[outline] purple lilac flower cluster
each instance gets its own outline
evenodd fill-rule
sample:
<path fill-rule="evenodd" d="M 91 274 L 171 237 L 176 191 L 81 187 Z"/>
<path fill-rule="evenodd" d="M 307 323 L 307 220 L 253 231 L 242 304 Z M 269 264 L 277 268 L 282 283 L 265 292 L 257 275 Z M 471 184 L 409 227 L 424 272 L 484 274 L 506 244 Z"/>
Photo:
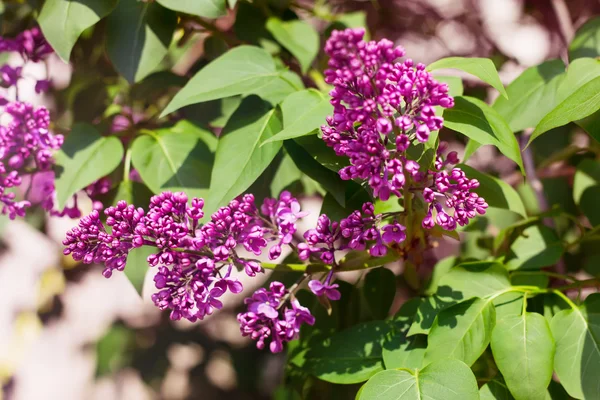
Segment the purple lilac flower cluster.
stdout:
<path fill-rule="evenodd" d="M 372 256 L 379 257 L 386 255 L 388 250 L 387 244 L 400 243 L 406 240 L 405 227 L 396 220 L 389 223 L 383 223 L 384 214 L 374 214 L 374 205 L 369 202 L 362 205 L 362 212 L 357 210 L 339 222 L 332 222 L 325 213 L 319 217 L 316 228 L 306 231 L 304 235 L 305 242 L 298 244 L 299 256 L 301 260 L 307 260 L 312 256 L 327 264 L 335 264 L 334 254 L 336 250 L 365 250 L 369 243 L 369 251 Z"/>
<path fill-rule="evenodd" d="M 447 85 L 436 81 L 421 63 L 416 65 L 409 59 L 399 63 L 395 61 L 404 55 L 404 50 L 386 39 L 368 42 L 363 40 L 364 29 L 348 29 L 333 32 L 325 47 L 326 53 L 330 56 L 329 69 L 325 71 L 325 81 L 335 87 L 331 92 L 334 115 L 327 118 L 327 125 L 322 126 L 323 140 L 339 154 L 350 158 L 350 165 L 339 171 L 343 179 L 366 179 L 376 196 L 386 201 L 392 193 L 399 197 L 407 179 L 406 174 L 413 175 L 419 169 L 415 162 L 409 164 L 404 153 L 414 138 L 421 142 L 427 142 L 431 131 L 439 130 L 443 124 L 443 119 L 435 115 L 434 106 L 453 107 L 453 99 L 448 93 Z"/>
<path fill-rule="evenodd" d="M 301 325 L 305 323 L 313 326 L 315 319 L 308 309 L 300 304 L 297 299 L 293 299 L 289 302 L 291 307 L 283 307 L 290 294 L 282 283 L 275 281 L 270 284 L 269 290 L 262 288 L 258 289 L 250 298 L 244 299 L 248 307 L 248 312 L 238 314 L 237 318 L 240 325 L 240 329 L 243 336 L 248 336 L 257 342 L 257 348 L 261 349 L 265 348 L 265 340 L 270 339 L 269 348 L 274 354 L 283 350 L 283 343 L 288 342 L 298 337 Z"/>
<path fill-rule="evenodd" d="M 102 223 L 98 209 L 80 220 L 79 225 L 69 232 L 63 243 L 66 247 L 64 252 L 85 263 L 101 263 L 105 265 L 104 276 L 109 278 L 115 270 L 122 271 L 125 267 L 128 253 L 134 248 L 145 245 L 156 247 L 156 252 L 148 257 L 148 265 L 159 267 L 154 279 L 158 292 L 151 297 L 160 310 L 171 309 L 171 318 L 177 320 L 183 318 L 193 321 L 203 318 L 223 306 L 219 298 L 227 291 L 239 294 L 242 290 L 242 284 L 231 276 L 234 266 L 252 277 L 263 270 L 258 260 L 241 257 L 236 250 L 239 246 L 256 255 L 260 255 L 270 242 L 275 242 L 269 253 L 270 258 L 281 251 L 281 245 L 291 243 L 291 236 L 296 230 L 296 220 L 307 214 L 300 211 L 298 201 L 287 192 L 283 192 L 279 199 L 266 199 L 261 208 L 262 214 L 255 205 L 254 196 L 247 194 L 234 200 L 214 213 L 206 224 L 198 223 L 204 216 L 204 200 L 195 198 L 189 203 L 185 193 L 164 192 L 151 198 L 148 212 L 121 201 L 114 207 L 105 209 L 106 223 Z"/>
<path fill-rule="evenodd" d="M 37 172 L 49 171 L 53 164 L 53 152 L 61 147 L 63 140 L 62 135 L 53 135 L 48 130 L 50 118 L 48 110 L 43 107 L 36 108 L 29 104 L 20 102 L 12 102 L 5 105 L 4 112 L 11 118 L 8 122 L 0 127 L 0 200 L 3 205 L 1 214 L 8 214 L 11 219 L 25 214 L 25 208 L 32 204 L 27 200 L 15 201 L 16 193 L 7 189 L 18 187 L 22 182 L 22 178 L 29 168 L 33 168 Z"/>
<path fill-rule="evenodd" d="M 458 160 L 455 152 L 449 154 L 445 162 L 439 154 L 433 169 L 424 171 L 416 161 L 408 159 L 406 152 L 412 141 L 427 142 L 431 132 L 443 128 L 443 118 L 435 114 L 434 106 L 449 108 L 454 106 L 454 100 L 448 93 L 447 85 L 436 81 L 422 63 L 415 65 L 410 58 L 401 63 L 395 61 L 404 55 L 404 50 L 386 39 L 368 42 L 363 40 L 364 29 L 347 29 L 342 31 L 334 31 L 326 44 L 325 51 L 330 56 L 329 69 L 325 71 L 326 81 L 335 87 L 331 92 L 334 114 L 327 118 L 327 125 L 322 126 L 323 140 L 336 151 L 337 155 L 350 157 L 350 165 L 338 171 L 344 180 L 362 179 L 367 181 L 375 197 L 385 201 L 392 195 L 402 198 L 404 190 L 432 182 L 431 186 L 426 186 L 422 194 L 429 207 L 421 226 L 431 228 L 436 224 L 447 230 L 454 230 L 458 224 L 464 225 L 477 214 L 484 214 L 487 207 L 485 200 L 471 191 L 479 186 L 477 180 L 469 180 L 458 167 L 448 172 L 443 169 L 448 164 L 456 164 Z M 363 239 L 376 241 L 370 251 L 373 256 L 386 251 L 385 239 L 374 234 L 375 230 L 369 230 L 356 237 L 351 246 L 361 247 Z M 392 225 L 386 233 L 388 238 L 402 231 Z M 452 216 L 447 213 L 446 209 L 454 209 Z"/>
<path fill-rule="evenodd" d="M 446 147 L 443 142 L 438 149 L 438 153 L 434 165 L 435 171 L 430 171 L 431 177 L 431 185 L 423 189 L 423 197 L 429 205 L 427 213 L 422 222 L 422 226 L 427 229 L 431 229 L 436 224 L 447 230 L 454 230 L 459 225 L 463 226 L 478 214 L 484 215 L 488 206 L 484 198 L 470 191 L 479 187 L 478 179 L 469 179 L 460 168 L 452 168 L 449 172 L 444 167 L 455 165 L 459 162 L 456 152 L 449 152 L 445 160 L 441 154 Z M 452 210 L 454 215 L 449 215 L 445 210 Z"/>

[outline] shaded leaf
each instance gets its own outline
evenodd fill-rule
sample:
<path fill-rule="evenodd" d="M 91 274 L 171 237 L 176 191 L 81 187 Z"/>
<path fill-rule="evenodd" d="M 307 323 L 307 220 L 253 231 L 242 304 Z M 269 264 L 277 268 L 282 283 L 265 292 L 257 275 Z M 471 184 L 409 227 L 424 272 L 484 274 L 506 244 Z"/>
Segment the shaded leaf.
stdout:
<path fill-rule="evenodd" d="M 356 325 L 347 330 L 334 334 L 323 342 L 310 348 L 305 356 L 304 369 L 319 378 L 328 382 L 342 384 L 351 384 L 365 381 L 378 372 L 383 370 L 381 343 L 389 327 L 384 321 L 374 321 Z"/>
<path fill-rule="evenodd" d="M 121 163 L 124 153 L 123 145 L 117 137 L 102 137 L 93 125 L 80 123 L 73 126 L 62 147 L 55 155 L 57 171 L 55 185 L 57 196 L 57 208 L 62 210 L 72 195 L 100 178 L 109 174 Z"/>
<path fill-rule="evenodd" d="M 495 309 L 491 300 L 474 298 L 462 302 L 441 311 L 435 319 L 428 336 L 428 345 L 425 355 L 425 364 L 446 358 L 454 358 L 462 361 L 469 365 L 474 363 L 488 346 L 496 321 Z"/>
<path fill-rule="evenodd" d="M 578 164 L 573 183 L 573 195 L 575 203 L 578 205 L 593 226 L 600 224 L 600 210 L 598 207 L 598 199 L 600 195 L 600 163 L 589 159 L 585 159 Z"/>
<path fill-rule="evenodd" d="M 388 315 L 389 311 L 395 296 L 396 291 L 395 276 L 393 272 L 383 267 L 381 268 L 372 269 L 366 276 L 363 288 L 363 292 L 374 319 L 385 319 Z"/>
<path fill-rule="evenodd" d="M 124 272 L 128 279 L 132 284 L 140 296 L 142 296 L 142 294 L 145 277 L 149 267 L 147 260 L 148 256 L 156 251 L 156 249 L 150 246 L 143 246 L 138 248 L 134 248 L 128 253 Z"/>
<path fill-rule="evenodd" d="M 164 8 L 157 3 L 141 2 L 134 0 L 120 0 L 118 5 L 108 18 L 107 35 L 106 43 L 108 55 L 118 72 L 127 79 L 129 83 L 138 82 L 151 73 L 159 64 L 167 53 L 173 35 L 177 20 L 176 15 L 173 11 Z"/>
<path fill-rule="evenodd" d="M 389 331 L 384 340 L 382 353 L 385 369 L 409 368 L 421 368 L 423 363 L 423 359 L 427 345 L 427 339 L 426 335 L 419 335 L 407 336 L 411 323 L 412 323 L 421 300 L 417 298 L 405 302 L 399 312 L 390 319 L 393 329 Z"/>
<path fill-rule="evenodd" d="M 156 194 L 167 190 L 174 191 L 185 191 L 190 196 L 201 197 L 206 195 L 210 182 L 210 177 L 213 160 L 213 155 L 200 136 L 192 130 L 178 131 L 172 131 L 169 127 L 155 131 L 145 131 L 146 135 L 138 137 L 132 144 L 132 162 L 145 184 Z"/>
<path fill-rule="evenodd" d="M 598 386 L 598 372 L 600 368 L 600 294 L 595 293 L 590 295 L 580 307 L 568 309 L 560 312 L 553 317 L 550 325 L 556 344 L 556 352 L 554 362 L 554 369 L 563 386 L 570 396 L 580 399 L 595 399 L 600 398 L 600 386 Z"/>
<path fill-rule="evenodd" d="M 569 47 L 569 58 L 571 61 L 578 58 L 587 57 L 594 58 L 600 56 L 600 17 L 596 17 L 591 19 L 578 29 Z"/>
<path fill-rule="evenodd" d="M 283 143 L 286 150 L 296 165 L 302 172 L 322 185 L 325 190 L 332 195 L 337 202 L 343 206 L 345 205 L 346 191 L 345 181 L 340 178 L 338 174 L 325 167 L 311 157 L 311 155 L 301 146 L 293 140 L 288 140 Z M 276 142 L 269 145 L 275 145 L 282 142 Z"/>
<path fill-rule="evenodd" d="M 480 400 L 514 400 L 514 397 L 512 396 L 505 383 L 495 379 L 488 382 L 480 388 L 479 395 L 480 393 Z"/>
<path fill-rule="evenodd" d="M 211 213 L 221 206 L 227 203 L 248 188 L 262 173 L 271 163 L 281 148 L 281 142 L 271 143 L 260 147 L 261 142 L 271 137 L 281 130 L 281 118 L 276 109 L 271 109 L 269 105 L 257 97 L 253 96 L 245 99 L 229 120 L 220 137 L 216 153 L 214 166 L 212 171 L 210 192 L 207 201 L 208 209 L 207 213 Z"/>

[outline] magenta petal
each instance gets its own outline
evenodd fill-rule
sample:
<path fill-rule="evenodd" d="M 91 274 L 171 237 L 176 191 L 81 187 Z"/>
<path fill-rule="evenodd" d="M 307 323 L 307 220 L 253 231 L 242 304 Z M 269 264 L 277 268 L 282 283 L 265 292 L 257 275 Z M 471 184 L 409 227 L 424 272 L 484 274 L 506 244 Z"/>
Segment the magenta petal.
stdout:
<path fill-rule="evenodd" d="M 278 317 L 278 312 L 271 306 L 267 304 L 263 303 L 259 305 L 258 304 L 257 312 L 264 315 L 268 318 L 269 318 L 273 319 Z"/>
<path fill-rule="evenodd" d="M 323 290 L 324 286 L 320 281 L 316 280 L 311 280 L 308 284 L 308 285 L 310 289 L 315 295 L 319 296 L 323 294 Z"/>

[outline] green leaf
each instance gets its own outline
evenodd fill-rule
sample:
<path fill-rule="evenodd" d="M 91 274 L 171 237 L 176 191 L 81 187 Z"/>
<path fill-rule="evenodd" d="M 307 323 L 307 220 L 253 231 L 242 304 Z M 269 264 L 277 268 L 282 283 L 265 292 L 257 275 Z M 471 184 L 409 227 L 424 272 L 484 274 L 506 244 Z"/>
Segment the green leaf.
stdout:
<path fill-rule="evenodd" d="M 408 337 L 407 334 L 416 314 L 417 309 L 421 302 L 417 297 L 404 303 L 400 310 L 390 321 L 394 328 L 388 332 L 383 343 L 382 355 L 386 369 L 407 368 L 421 368 L 427 344 L 427 339 L 426 335 L 415 335 Z"/>
<path fill-rule="evenodd" d="M 495 379 L 488 382 L 480 388 L 479 395 L 480 393 L 480 400 L 514 400 L 514 397 L 512 396 L 505 383 Z"/>
<path fill-rule="evenodd" d="M 155 248 L 148 246 L 143 246 L 141 247 L 132 249 L 127 255 L 126 266 L 124 270 L 125 274 L 140 296 L 142 296 L 144 281 L 149 265 L 147 261 L 147 257 L 155 252 Z"/>
<path fill-rule="evenodd" d="M 512 270 L 521 269 L 526 270 L 537 269 L 553 265 L 561 258 L 564 250 L 562 243 L 554 230 L 544 225 L 535 225 L 525 229 L 519 237 L 513 242 L 505 259 L 505 265 L 508 270 Z"/>
<path fill-rule="evenodd" d="M 216 150 L 218 145 L 218 139 L 213 132 L 203 128 L 191 121 L 185 120 L 179 120 L 175 125 L 170 128 L 170 131 L 174 133 L 184 134 L 187 133 L 192 133 L 198 137 L 209 149 L 213 154 Z"/>
<path fill-rule="evenodd" d="M 430 279 L 427 285 L 426 289 L 424 293 L 427 295 L 433 295 L 437 290 L 439 286 L 439 282 L 441 278 L 449 272 L 455 266 L 457 261 L 457 257 L 453 256 L 448 256 L 438 261 L 435 265 Z"/>
<path fill-rule="evenodd" d="M 306 73 L 318 53 L 320 44 L 319 35 L 313 27 L 305 21 L 299 20 L 283 21 L 274 17 L 270 17 L 266 24 L 267 29 L 279 43 L 285 47 L 299 62 L 303 73 Z"/>
<path fill-rule="evenodd" d="M 141 206 L 149 204 L 150 198 L 154 195 L 145 184 L 129 180 L 120 182 L 118 186 L 110 191 L 107 195 L 110 200 L 110 203 L 106 203 L 103 201 L 104 204 L 109 204 L 115 206 L 119 200 L 124 200 L 129 204 L 133 204 L 137 206 Z"/>
<path fill-rule="evenodd" d="M 569 47 L 569 58 L 571 61 L 578 58 L 589 57 L 594 58 L 600 56 L 600 17 L 596 17 L 591 19 L 578 29 Z"/>
<path fill-rule="evenodd" d="M 132 162 L 146 185 L 156 194 L 166 191 L 185 191 L 189 196 L 202 197 L 206 195 L 208 190 L 213 159 L 213 155 L 200 136 L 192 130 L 180 131 L 173 131 L 169 128 L 153 131 L 143 131 L 147 134 L 136 138 L 132 146 Z"/>
<path fill-rule="evenodd" d="M 251 90 L 245 94 L 255 94 L 257 95 L 274 106 L 279 104 L 289 96 L 298 91 L 304 89 L 304 85 L 300 77 L 295 73 L 289 70 L 281 71 L 281 75 L 272 80 L 271 82 L 266 85 L 261 87 L 256 90 Z"/>
<path fill-rule="evenodd" d="M 312 134 L 324 124 L 326 117 L 333 114 L 333 108 L 328 99 L 318 91 L 313 89 L 308 89 L 291 94 L 285 99 L 281 106 L 283 118 L 283 130 L 262 144 L 284 140 Z"/>
<path fill-rule="evenodd" d="M 188 14 L 209 18 L 217 18 L 226 14 L 226 7 L 225 0 L 158 0 L 156 1 L 166 8 Z"/>
<path fill-rule="evenodd" d="M 471 366 L 479 357 L 489 344 L 496 320 L 496 312 L 491 300 L 474 298 L 460 303 L 441 311 L 435 319 L 428 336 L 428 346 L 425 356 L 425 364 L 446 358 L 454 358 L 462 361 Z"/>
<path fill-rule="evenodd" d="M 554 360 L 554 369 L 560 381 L 570 396 L 580 399 L 600 399 L 600 387 L 598 383 L 598 372 L 600 368 L 600 294 L 595 293 L 590 295 L 580 307 L 562 311 L 555 315 L 551 322 L 551 330 L 556 342 L 556 352 Z"/>
<path fill-rule="evenodd" d="M 248 188 L 270 164 L 281 148 L 280 142 L 260 146 L 261 142 L 271 137 L 281 130 L 281 117 L 276 109 L 271 109 L 269 105 L 257 97 L 252 96 L 245 99 L 229 120 L 220 137 L 211 178 L 211 184 L 209 196 L 207 200 L 208 209 L 207 213 L 211 213 L 221 206 L 227 203 Z"/>
<path fill-rule="evenodd" d="M 589 134 L 593 138 L 598 142 L 600 142 L 600 110 L 581 120 L 574 122 Z"/>
<path fill-rule="evenodd" d="M 521 315 L 511 315 L 498 320 L 492 334 L 491 347 L 496 364 L 503 376 L 507 386 L 516 400 L 545 400 L 547 393 L 547 387 L 552 378 L 555 344 L 547 321 L 541 314 L 528 312 Z"/>
<path fill-rule="evenodd" d="M 362 389 L 360 400 L 479 400 L 479 393 L 475 376 L 469 367 L 459 360 L 448 359 L 435 362 L 420 370 L 387 370 L 379 373 L 370 379 Z"/>
<path fill-rule="evenodd" d="M 389 328 L 388 324 L 382 321 L 374 321 L 356 325 L 347 330 L 334 334 L 323 342 L 310 348 L 305 356 L 304 369 L 320 379 L 328 382 L 340 384 L 351 384 L 365 381 L 378 372 L 383 370 L 381 342 Z"/>
<path fill-rule="evenodd" d="M 430 71 L 438 69 L 458 69 L 466 72 L 479 78 L 498 90 L 504 97 L 509 98 L 503 85 L 500 80 L 496 67 L 490 59 L 480 58 L 448 57 L 450 58 L 444 58 L 434 62 L 426 68 Z"/>
<path fill-rule="evenodd" d="M 258 47 L 243 45 L 235 48 L 222 55 L 201 69 L 176 95 L 161 114 L 163 117 L 187 105 L 243 94 L 258 90 L 278 77 L 280 73 L 276 70 L 273 58 L 264 50 Z"/>
<path fill-rule="evenodd" d="M 476 179 L 480 182 L 480 186 L 474 191 L 479 195 L 484 197 L 489 206 L 499 208 L 510 210 L 524 217 L 527 217 L 525 207 L 518 193 L 508 184 L 498 179 L 486 174 L 480 172 L 461 163 L 458 167 L 462 169 L 470 179 Z"/>
<path fill-rule="evenodd" d="M 56 53 L 60 56 L 63 61 L 68 62 L 72 49 L 82 32 L 94 25 L 101 19 L 107 15 L 116 7 L 118 0 L 80 0 L 76 1 L 68 0 L 47 0 L 44 4 L 38 17 L 38 21 L 44 35 Z"/>
<path fill-rule="evenodd" d="M 389 310 L 395 297 L 396 289 L 395 276 L 393 272 L 388 269 L 382 267 L 371 270 L 366 276 L 363 288 L 363 292 L 374 319 L 384 319 L 388 316 Z"/>
<path fill-rule="evenodd" d="M 460 96 L 455 98 L 455 103 L 454 107 L 444 110 L 444 126 L 448 128 L 464 134 L 471 139 L 482 145 L 493 145 L 499 149 L 501 153 L 517 163 L 523 172 L 524 170 L 520 149 L 514 134 L 502 116 L 495 110 L 482 101 L 472 97 Z"/>
<path fill-rule="evenodd" d="M 130 83 L 137 82 L 152 73 L 166 55 L 177 23 L 177 18 L 174 12 L 166 9 L 156 3 L 146 2 L 141 2 L 134 0 L 120 0 L 118 5 L 108 18 L 106 45 L 109 57 L 118 72 L 127 79 Z"/>
<path fill-rule="evenodd" d="M 529 141 L 528 145 L 539 136 L 551 129 L 565 125 L 570 122 L 576 121 L 584 118 L 594 113 L 600 109 L 600 77 L 597 77 L 585 84 L 574 93 L 568 97 L 543 118 L 536 127 Z"/>
<path fill-rule="evenodd" d="M 416 318 L 410 328 L 409 335 L 429 332 L 434 321 L 439 312 L 461 301 L 476 297 L 484 298 L 498 295 L 493 301 L 497 315 L 514 314 L 519 314 L 522 307 L 522 294 L 509 292 L 500 294 L 510 288 L 511 284 L 506 270 L 500 263 L 482 261 L 480 262 L 468 262 L 460 264 L 452 268 L 439 279 L 436 293 L 432 296 L 425 299 L 419 307 Z"/>
<path fill-rule="evenodd" d="M 345 206 L 346 192 L 346 182 L 342 180 L 337 173 L 325 167 L 318 162 L 301 146 L 294 140 L 289 140 L 284 142 L 285 149 L 299 169 L 308 176 L 321 184 L 326 191 L 333 196 L 340 205 Z M 276 142 L 272 145 L 282 142 Z"/>
<path fill-rule="evenodd" d="M 285 154 L 270 185 L 270 192 L 272 197 L 277 198 L 282 191 L 287 187 L 293 183 L 300 180 L 302 177 L 302 172 L 298 169 L 289 155 Z"/>
<path fill-rule="evenodd" d="M 555 59 L 527 69 L 506 88 L 509 98 L 498 97 L 492 106 L 508 123 L 512 131 L 516 132 L 535 127 L 545 115 L 553 109 L 558 102 L 557 91 L 558 86 L 562 81 L 565 70 L 564 64 L 561 60 Z"/>
<path fill-rule="evenodd" d="M 600 195 L 600 163 L 590 159 L 585 159 L 578 164 L 573 183 L 573 195 L 575 203 L 579 206 L 592 225 L 596 226 L 600 224 L 600 212 L 597 201 Z"/>
<path fill-rule="evenodd" d="M 124 153 L 123 147 L 119 139 L 115 137 L 102 137 L 94 126 L 82 123 L 74 125 L 60 151 L 55 154 L 57 177 L 55 183 L 57 195 L 57 206 L 61 211 L 73 194 L 89 185 L 98 179 L 109 174 L 121 163 Z"/>
<path fill-rule="evenodd" d="M 133 355 L 132 350 L 135 344 L 135 333 L 130 329 L 120 324 L 112 326 L 108 332 L 96 343 L 96 376 L 98 377 L 115 373 L 126 366 L 130 363 Z"/>

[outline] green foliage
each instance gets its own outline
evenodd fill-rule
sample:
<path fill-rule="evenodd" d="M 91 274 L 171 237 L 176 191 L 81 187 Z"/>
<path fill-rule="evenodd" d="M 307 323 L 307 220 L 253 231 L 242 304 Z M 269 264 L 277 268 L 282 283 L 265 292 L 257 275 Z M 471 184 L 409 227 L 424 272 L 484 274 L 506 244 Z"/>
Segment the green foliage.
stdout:
<path fill-rule="evenodd" d="M 148 265 L 147 258 L 149 255 L 153 253 L 151 247 L 139 247 L 131 250 L 127 256 L 125 274 L 140 296 L 142 295 L 145 277 L 148 270 L 147 265 Z"/>
<path fill-rule="evenodd" d="M 571 61 L 578 58 L 589 57 L 593 58 L 600 55 L 600 18 L 596 17 L 588 21 L 582 26 L 578 30 L 569 47 L 569 57 Z"/>
<path fill-rule="evenodd" d="M 161 61 L 166 55 L 171 42 L 176 23 L 176 14 L 156 3 L 144 2 L 139 2 L 135 0 L 120 0 L 116 8 L 108 17 L 108 23 L 106 43 L 107 52 L 115 68 L 131 83 L 140 81 L 154 71 Z"/>
<path fill-rule="evenodd" d="M 185 191 L 191 196 L 202 196 L 208 192 L 212 166 L 213 154 L 198 134 L 192 131 L 174 132 L 167 128 L 155 131 L 145 130 L 143 135 L 135 139 L 132 145 L 132 164 L 136 168 L 145 184 L 156 194 L 166 190 L 177 191 Z"/>
<path fill-rule="evenodd" d="M 465 96 L 460 96 L 455 98 L 455 103 L 454 107 L 444 110 L 444 125 L 449 128 L 463 134 L 481 145 L 494 145 L 506 156 L 516 162 L 525 174 L 519 146 L 513 133 L 506 122 L 494 109 L 478 99 Z"/>
<path fill-rule="evenodd" d="M 490 59 L 482 58 L 447 57 L 436 61 L 429 65 L 428 65 L 427 69 L 431 71 L 438 69 L 459 69 L 477 77 L 499 91 L 502 96 L 508 99 L 508 95 L 499 77 L 495 66 Z"/>
<path fill-rule="evenodd" d="M 324 119 L 333 112 L 333 108 L 326 97 L 319 92 L 313 89 L 305 90 L 290 94 L 281 105 L 283 120 L 283 129 L 274 136 L 262 143 L 268 143 L 276 141 L 281 141 L 315 133 L 323 123 Z"/>
<path fill-rule="evenodd" d="M 229 51 L 210 63 L 202 69 L 181 89 L 160 115 L 165 116 L 182 107 L 193 104 L 253 92 L 270 83 L 281 74 L 276 69 L 272 57 L 263 49 L 251 46 L 239 46 Z"/>
<path fill-rule="evenodd" d="M 375 321 L 356 325 L 348 330 L 337 333 L 328 338 L 324 341 L 311 347 L 303 357 L 303 368 L 318 378 L 331 383 L 348 384 L 364 382 L 378 372 L 383 371 L 382 346 L 384 336 L 388 330 L 387 322 Z M 293 362 L 298 362 L 294 358 Z"/>
<path fill-rule="evenodd" d="M 600 389 L 597 384 L 597 373 L 600 368 L 600 294 L 591 294 L 581 306 L 561 311 L 552 318 L 550 327 L 556 343 L 556 352 L 554 360 L 554 369 L 560 381 L 570 396 L 580 399 L 592 399 L 600 397 Z"/>
<path fill-rule="evenodd" d="M 116 7 L 118 0 L 81 0 L 77 1 L 65 0 L 48 0 L 44 4 L 38 17 L 38 21 L 45 37 L 52 46 L 56 53 L 65 61 L 69 60 L 72 49 L 80 35 L 88 28 L 94 25 L 99 21 L 106 16 Z"/>
<path fill-rule="evenodd" d="M 56 180 L 55 184 L 57 195 L 57 208 L 62 210 L 72 195 L 102 177 L 109 174 L 120 164 L 124 151 L 121 142 L 115 137 L 102 137 L 93 126 L 86 124 L 78 124 L 73 126 L 71 133 L 56 156 Z"/>
<path fill-rule="evenodd" d="M 219 139 L 219 144 L 216 151 L 214 165 L 211 177 L 211 184 L 207 202 L 207 210 L 211 212 L 226 204 L 249 187 L 271 163 L 281 147 L 281 142 L 269 143 L 263 146 L 259 145 L 273 136 L 282 129 L 281 115 L 277 109 L 271 109 L 268 104 L 257 97 L 253 96 L 245 99 L 240 106 L 232 116 Z"/>
<path fill-rule="evenodd" d="M 556 104 L 557 88 L 562 81 L 565 66 L 561 60 L 552 60 L 527 69 L 506 88 L 508 98 L 498 97 L 492 106 L 508 123 L 512 131 L 519 131 L 536 126 L 544 116 L 548 114 Z"/>
<path fill-rule="evenodd" d="M 310 24 L 300 20 L 284 21 L 277 18 L 270 18 L 266 24 L 266 28 L 278 42 L 282 44 L 299 62 L 303 73 L 307 72 L 311 65 L 319 50 L 319 35 Z"/>
<path fill-rule="evenodd" d="M 492 336 L 491 346 L 496 364 L 501 372 L 510 391 L 516 400 L 542 400 L 546 399 L 546 389 L 552 377 L 555 347 L 554 340 L 547 321 L 541 314 L 528 312 L 518 315 L 511 315 L 498 320 Z"/>
<path fill-rule="evenodd" d="M 226 7 L 225 0 L 157 0 L 158 3 L 167 8 L 177 11 L 208 18 L 217 18 L 226 14 Z"/>
<path fill-rule="evenodd" d="M 425 398 L 435 400 L 479 400 L 479 393 L 475 377 L 467 365 L 457 360 L 439 360 L 422 369 L 408 370 L 387 370 L 379 373 L 369 380 L 363 389 L 359 398 L 361 400 L 379 399 L 384 400 L 408 400 Z"/>
<path fill-rule="evenodd" d="M 490 341 L 492 332 L 496 322 L 496 311 L 490 299 L 473 298 L 450 307 L 441 311 L 437 316 L 428 335 L 428 345 L 424 359 L 426 365 L 449 357 L 460 360 L 468 365 L 472 365 L 486 349 Z"/>

